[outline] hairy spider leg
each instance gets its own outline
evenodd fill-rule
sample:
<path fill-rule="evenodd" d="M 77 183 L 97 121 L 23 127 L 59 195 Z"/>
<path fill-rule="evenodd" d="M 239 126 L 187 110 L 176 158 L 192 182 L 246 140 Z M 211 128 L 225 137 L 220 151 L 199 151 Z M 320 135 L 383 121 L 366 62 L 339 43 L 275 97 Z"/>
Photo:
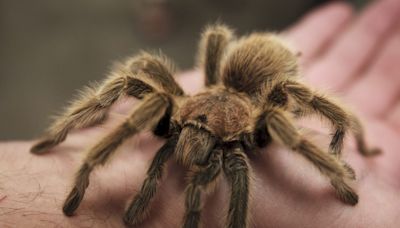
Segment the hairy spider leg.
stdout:
<path fill-rule="evenodd" d="M 156 56 L 144 52 L 139 55 L 129 59 L 123 64 L 117 64 L 107 79 L 97 86 L 87 87 L 75 101 L 73 101 L 63 114 L 56 118 L 55 122 L 48 128 L 48 134 L 31 148 L 31 152 L 37 154 L 45 153 L 57 145 L 65 140 L 69 131 L 73 129 L 78 129 L 92 126 L 103 122 L 107 118 L 107 113 L 114 102 L 124 95 L 132 96 L 141 99 L 147 94 L 157 92 L 164 92 L 179 96 L 185 95 L 183 91 L 173 78 L 173 68 L 167 59 L 162 55 Z"/>
<path fill-rule="evenodd" d="M 76 175 L 73 187 L 64 204 L 63 211 L 67 216 L 71 216 L 78 207 L 84 196 L 86 189 L 89 184 L 89 178 L 90 174 L 96 166 L 101 165 L 106 163 L 117 148 L 124 140 L 144 129 L 153 129 L 164 115 L 168 105 L 172 105 L 169 97 L 164 94 L 152 94 L 142 100 L 143 101 L 132 113 L 124 123 L 119 126 L 112 132 L 105 137 L 96 145 L 90 149 L 81 167 Z"/>

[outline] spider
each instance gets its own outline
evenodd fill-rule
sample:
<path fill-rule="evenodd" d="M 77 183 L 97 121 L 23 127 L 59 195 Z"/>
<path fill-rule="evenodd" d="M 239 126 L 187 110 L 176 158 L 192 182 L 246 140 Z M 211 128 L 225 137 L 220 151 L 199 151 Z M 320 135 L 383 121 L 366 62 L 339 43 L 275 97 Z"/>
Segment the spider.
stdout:
<path fill-rule="evenodd" d="M 31 152 L 38 154 L 44 153 L 64 140 L 70 130 L 92 126 L 103 122 L 111 105 L 122 96 L 131 96 L 141 100 L 124 122 L 91 148 L 76 175 L 73 187 L 64 204 L 63 211 L 65 215 L 71 216 L 81 203 L 89 183 L 89 175 L 97 166 L 106 163 L 118 146 L 130 137 L 144 130 L 150 130 L 156 135 L 166 139 L 165 143 L 156 154 L 147 172 L 147 176 L 140 191 L 128 205 L 123 220 L 130 225 L 138 225 L 145 219 L 151 202 L 155 195 L 167 160 L 172 157 L 190 171 L 186 189 L 185 214 L 182 223 L 183 227 L 191 228 L 200 226 L 203 195 L 214 184 L 223 172 L 230 186 L 231 190 L 229 209 L 226 223 L 227 227 L 248 227 L 249 181 L 252 175 L 248 156 L 274 140 L 304 156 L 324 175 L 328 178 L 338 198 L 347 204 L 354 205 L 358 204 L 358 194 L 348 185 L 348 181 L 355 179 L 355 172 L 340 157 L 345 136 L 349 130 L 355 137 L 359 152 L 364 156 L 377 154 L 380 150 L 367 148 L 362 127 L 357 117 L 344 109 L 342 105 L 319 93 L 299 81 L 298 55 L 289 49 L 278 35 L 271 33 L 256 33 L 236 38 L 230 28 L 221 24 L 207 26 L 201 38 L 199 56 L 199 64 L 204 69 L 206 86 L 203 91 L 193 96 L 186 95 L 173 77 L 174 72 L 172 64 L 161 54 L 157 55 L 143 52 L 116 66 L 108 78 L 96 88 L 87 88 L 79 98 L 53 124 L 44 138 L 31 148 Z M 325 152 L 300 133 L 294 123 L 294 119 L 314 113 L 318 114 L 332 122 L 333 134 L 329 147 L 329 153 Z"/>

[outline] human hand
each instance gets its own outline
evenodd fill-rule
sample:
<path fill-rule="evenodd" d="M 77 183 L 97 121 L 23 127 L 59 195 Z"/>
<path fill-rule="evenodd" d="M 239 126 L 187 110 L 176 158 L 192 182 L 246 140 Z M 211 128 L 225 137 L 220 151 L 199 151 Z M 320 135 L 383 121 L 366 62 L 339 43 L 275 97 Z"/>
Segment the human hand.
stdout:
<path fill-rule="evenodd" d="M 349 142 L 344 149 L 344 159 L 354 167 L 358 178 L 354 185 L 360 197 L 359 205 L 352 207 L 344 204 L 336 198 L 327 180 L 316 171 L 309 162 L 292 152 L 275 145 L 262 150 L 260 158 L 252 162 L 254 174 L 250 206 L 251 226 L 259 227 L 389 227 L 399 223 L 400 155 L 396 150 L 400 145 L 398 140 L 400 127 L 400 106 L 398 102 L 400 87 L 397 62 L 400 56 L 400 30 L 398 16 L 400 9 L 400 3 L 395 0 L 387 0 L 374 3 L 357 18 L 353 18 L 350 8 L 343 3 L 333 3 L 312 13 L 284 34 L 302 53 L 302 63 L 307 80 L 317 87 L 328 87 L 354 107 L 367 127 L 368 143 L 380 147 L 384 153 L 378 157 L 370 158 L 361 157 Z M 135 101 L 126 99 L 113 107 L 109 119 L 104 125 L 72 132 L 66 141 L 46 155 L 36 156 L 28 153 L 32 142 L 12 142 L 0 144 L 0 227 L 11 227 L 59 226 L 66 227 L 88 226 L 101 227 L 123 227 L 122 218 L 126 202 L 139 191 L 147 168 L 157 149 L 162 145 L 162 141 L 143 134 L 125 142 L 118 150 L 116 157 L 107 165 L 94 171 L 91 176 L 91 183 L 76 215 L 70 218 L 64 216 L 61 210 L 63 202 L 69 190 L 73 175 L 80 164 L 83 151 L 95 143 L 123 120 Z M 179 227 L 184 211 L 184 176 L 183 169 L 171 161 L 149 216 L 141 227 Z M 222 180 L 215 192 L 207 197 L 203 218 L 205 228 L 222 226 L 228 203 L 228 186 Z M 181 85 L 190 92 L 198 91 L 203 79 L 198 72 L 183 74 L 179 79 Z"/>

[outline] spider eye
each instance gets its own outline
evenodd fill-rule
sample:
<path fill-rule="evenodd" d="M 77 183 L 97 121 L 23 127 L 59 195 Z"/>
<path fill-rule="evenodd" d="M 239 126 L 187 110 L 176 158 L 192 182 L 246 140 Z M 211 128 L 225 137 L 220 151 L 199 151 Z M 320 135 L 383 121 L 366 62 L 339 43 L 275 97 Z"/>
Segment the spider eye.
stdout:
<path fill-rule="evenodd" d="M 207 123 L 207 116 L 204 114 L 197 116 L 197 120 L 203 123 Z"/>

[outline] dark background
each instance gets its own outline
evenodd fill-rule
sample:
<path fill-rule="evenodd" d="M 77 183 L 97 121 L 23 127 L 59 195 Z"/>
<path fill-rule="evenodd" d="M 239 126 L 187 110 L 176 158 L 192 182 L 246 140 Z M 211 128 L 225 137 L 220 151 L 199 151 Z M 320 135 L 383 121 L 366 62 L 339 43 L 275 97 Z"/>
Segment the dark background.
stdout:
<path fill-rule="evenodd" d="M 175 61 L 181 70 L 192 68 L 200 32 L 206 24 L 219 20 L 235 28 L 238 34 L 248 33 L 255 30 L 272 30 L 279 31 L 294 22 L 306 12 L 326 1 L 318 0 L 281 0 L 277 1 L 255 0 L 248 1 L 242 0 L 203 0 L 138 0 L 134 1 L 96 0 L 73 0 L 69 1 L 51 0 L 0 0 L 0 140 L 19 139 L 28 139 L 38 136 L 49 124 L 52 116 L 60 111 L 80 88 L 89 82 L 102 79 L 108 71 L 112 62 L 135 53 L 140 49 L 151 50 L 161 50 Z M 363 1 L 351 1 L 357 5 L 362 5 Z"/>

